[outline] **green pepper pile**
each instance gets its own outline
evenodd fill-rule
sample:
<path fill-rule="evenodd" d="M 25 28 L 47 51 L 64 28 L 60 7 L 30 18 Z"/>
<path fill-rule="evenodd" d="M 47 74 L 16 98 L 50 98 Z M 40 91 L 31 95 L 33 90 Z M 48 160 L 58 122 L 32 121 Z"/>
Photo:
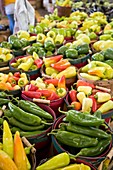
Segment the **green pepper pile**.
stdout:
<path fill-rule="evenodd" d="M 76 157 L 81 156 L 97 156 L 101 154 L 106 148 L 110 143 L 112 139 L 110 134 L 106 133 L 105 131 L 100 129 L 99 127 L 104 123 L 104 119 L 101 119 L 99 113 L 96 113 L 95 111 L 94 115 L 85 114 L 75 110 L 70 110 L 67 112 L 61 111 L 61 112 L 66 114 L 66 116 L 63 120 L 63 122 L 58 126 L 60 127 L 57 131 L 56 129 L 51 132 L 50 134 L 55 135 L 56 138 L 61 145 L 62 146 L 72 154 L 74 154 Z"/>
<path fill-rule="evenodd" d="M 29 101 L 21 100 L 17 100 L 17 104 L 15 104 L 9 99 L 7 94 L 4 92 L 0 92 L 0 103 L 1 109 L 0 109 L 3 113 L 3 117 L 0 118 L 0 126 L 4 125 L 3 124 L 3 120 L 6 119 L 7 119 L 9 124 L 11 128 L 12 133 L 14 133 L 17 131 L 19 131 L 21 136 L 25 136 L 27 137 L 37 135 L 41 133 L 50 126 L 53 121 L 53 118 L 51 114 L 45 111 L 38 106 L 36 104 Z M 4 104 L 5 106 L 6 104 L 6 109 L 2 109 Z"/>
<path fill-rule="evenodd" d="M 86 56 L 87 53 L 88 55 L 89 51 L 89 45 L 86 43 L 79 45 L 77 45 L 73 43 L 68 43 L 62 46 L 58 49 L 57 54 L 61 54 L 64 55 L 65 58 L 74 59 L 80 58 Z"/>
<path fill-rule="evenodd" d="M 92 56 L 92 60 L 97 61 L 101 61 L 106 63 L 112 67 L 113 67 L 113 48 L 109 48 L 107 49 L 102 51 L 94 54 Z"/>

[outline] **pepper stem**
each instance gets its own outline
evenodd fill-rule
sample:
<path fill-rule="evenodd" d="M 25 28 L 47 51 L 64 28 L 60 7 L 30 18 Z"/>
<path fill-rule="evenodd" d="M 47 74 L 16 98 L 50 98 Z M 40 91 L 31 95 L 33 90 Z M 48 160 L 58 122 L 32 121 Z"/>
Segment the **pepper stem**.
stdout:
<path fill-rule="evenodd" d="M 46 125 L 53 125 L 53 123 L 48 123 L 44 121 L 42 121 L 40 122 Z"/>
<path fill-rule="evenodd" d="M 61 111 L 61 108 L 59 106 L 58 111 L 60 112 L 67 115 L 67 112 Z"/>

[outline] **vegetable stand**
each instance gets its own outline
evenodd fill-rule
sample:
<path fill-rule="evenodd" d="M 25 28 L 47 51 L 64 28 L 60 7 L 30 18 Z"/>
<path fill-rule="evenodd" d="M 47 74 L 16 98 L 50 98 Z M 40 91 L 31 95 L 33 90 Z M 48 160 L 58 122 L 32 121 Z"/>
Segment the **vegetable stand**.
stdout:
<path fill-rule="evenodd" d="M 80 11 L 71 12 L 68 17 L 62 16 L 60 17 L 56 8 L 53 13 L 41 18 L 35 27 L 30 25 L 28 31 L 21 30 L 14 35 L 9 36 L 8 41 L 0 43 L 0 121 L 0 149 L 4 143 L 4 136 L 8 133 L 10 138 L 8 146 L 11 146 L 12 139 L 11 134 L 14 134 L 14 146 L 17 142 L 21 143 L 19 139 L 26 137 L 31 144 L 30 149 L 34 146 L 36 150 L 36 157 L 37 161 L 34 170 L 48 169 L 83 168 L 95 170 L 97 169 L 102 160 L 104 160 L 112 147 L 112 130 L 110 126 L 113 114 L 113 88 L 113 69 L 112 65 L 113 53 L 113 42 L 112 37 L 113 29 L 113 25 L 112 21 L 108 21 L 106 15 L 101 12 L 95 12 L 91 14 Z M 55 5 L 65 8 L 73 9 L 73 3 L 68 0 L 63 1 L 58 0 Z M 17 155 L 16 155 L 13 163 L 9 158 L 12 166 L 19 166 Z M 0 154 L 3 160 L 4 160 L 3 156 L 8 152 L 3 147 Z M 15 145 L 15 153 L 18 151 L 20 159 L 22 155 Z M 10 68 L 6 73 L 2 70 L 5 66 Z M 7 133 L 4 133 L 4 128 L 7 124 Z M 21 160 L 24 168 L 26 166 L 25 162 Z M 4 166 L 6 166 L 5 161 L 4 162 Z M 22 148 L 22 153 L 24 153 Z"/>

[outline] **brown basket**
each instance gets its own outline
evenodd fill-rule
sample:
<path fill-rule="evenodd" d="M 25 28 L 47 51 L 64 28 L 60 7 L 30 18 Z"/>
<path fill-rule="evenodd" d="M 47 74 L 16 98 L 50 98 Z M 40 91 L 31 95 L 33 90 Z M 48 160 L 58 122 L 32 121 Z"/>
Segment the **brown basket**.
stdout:
<path fill-rule="evenodd" d="M 57 6 L 58 12 L 58 16 L 60 17 L 64 16 L 69 17 L 71 12 L 71 7 L 67 7 Z"/>
<path fill-rule="evenodd" d="M 104 87 L 111 90 L 111 95 L 113 95 L 113 79 L 109 80 L 99 80 L 95 81 L 86 79 L 81 76 L 80 75 L 81 69 L 79 69 L 78 72 L 78 78 L 79 80 L 83 80 L 84 81 L 95 85 L 96 87 L 96 85 L 102 87 Z"/>

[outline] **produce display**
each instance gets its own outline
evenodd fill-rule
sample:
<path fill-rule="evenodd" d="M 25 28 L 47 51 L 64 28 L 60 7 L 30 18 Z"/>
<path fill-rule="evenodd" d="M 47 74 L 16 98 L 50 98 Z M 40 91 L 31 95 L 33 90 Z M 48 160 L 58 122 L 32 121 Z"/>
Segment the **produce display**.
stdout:
<path fill-rule="evenodd" d="M 15 101 L 11 102 L 13 101 L 7 97 L 9 96 L 4 92 L 0 92 L 0 103 L 2 116 L 0 119 L 0 124 L 2 127 L 4 119 L 7 119 L 11 128 L 12 133 L 14 133 L 17 131 L 21 132 L 20 133 L 20 136 L 24 136 L 27 137 L 37 135 L 45 131 L 48 127 L 49 126 L 51 126 L 53 121 L 53 118 L 51 114 L 42 109 L 34 103 L 33 103 L 29 101 L 22 100 L 12 99 Z M 6 106 L 4 110 L 3 109 L 4 104 Z M 16 100 L 16 105 L 15 103 Z"/>
<path fill-rule="evenodd" d="M 63 76 L 65 76 L 65 78 L 71 78 L 76 76 L 76 69 L 73 65 L 72 67 L 71 64 L 68 60 L 69 59 L 63 59 L 63 55 L 59 55 L 55 56 L 46 58 L 43 59 L 45 68 L 42 69 L 44 69 L 43 72 L 47 75 L 49 75 L 46 77 L 53 78 L 58 78 L 58 79 L 62 77 Z"/>
<path fill-rule="evenodd" d="M 33 56 L 30 55 L 16 58 L 16 59 L 10 61 L 11 65 L 10 63 L 10 66 L 18 70 L 21 70 L 26 72 L 36 70 L 40 68 L 42 66 L 43 62 L 39 57 L 38 54 L 37 54 L 34 52 L 33 51 Z"/>
<path fill-rule="evenodd" d="M 74 155 L 76 156 L 74 157 L 83 156 L 88 157 L 88 156 L 92 157 L 101 155 L 106 149 L 109 144 L 110 144 L 111 140 L 111 134 L 109 134 L 105 131 L 99 128 L 104 122 L 104 119 L 99 118 L 99 117 L 95 112 L 95 115 L 86 114 L 85 112 L 83 113 L 79 111 L 73 110 L 66 111 L 68 112 L 60 111 L 60 112 L 65 114 L 66 116 L 63 120 L 63 117 L 58 121 L 54 127 L 52 132 L 49 134 L 53 135 L 60 145 L 59 148 L 61 145 L 63 149 Z"/>
<path fill-rule="evenodd" d="M 0 63 L 9 61 L 10 60 L 13 58 L 13 55 L 11 54 L 9 49 L 3 48 L 0 47 Z"/>
<path fill-rule="evenodd" d="M 9 74 L 0 73 L 0 90 L 7 91 L 9 91 L 21 89 L 21 87 L 25 86 L 29 81 L 27 75 L 25 73 L 15 72 L 14 74 L 11 72 L 7 73 Z"/>
<path fill-rule="evenodd" d="M 69 97 L 68 101 L 70 102 L 70 107 L 75 108 L 73 109 L 78 110 L 87 113 L 92 113 L 92 114 L 99 111 L 100 115 L 109 111 L 113 109 L 113 104 L 112 97 L 110 93 L 110 89 L 105 88 L 97 86 L 96 86 L 93 84 L 91 84 L 82 80 L 78 80 L 75 88 L 69 91 Z"/>
<path fill-rule="evenodd" d="M 80 73 L 79 73 L 81 77 L 86 79 L 95 81 L 98 80 L 109 80 L 113 78 L 113 71 L 112 67 L 108 64 L 100 61 L 91 61 L 90 63 L 80 69 Z"/>
<path fill-rule="evenodd" d="M 35 26 L 29 25 L 29 31 L 20 30 L 16 34 L 8 36 L 8 40 L 0 43 L 0 158 L 4 164 L 0 164 L 0 169 L 6 170 L 13 169 L 52 170 L 82 169 L 93 170 L 93 164 L 97 169 L 101 162 L 108 154 L 112 147 L 112 127 L 111 127 L 113 116 L 113 91 L 112 86 L 113 82 L 113 22 L 111 18 L 112 14 L 107 14 L 111 11 L 111 7 L 103 13 L 102 9 L 108 6 L 107 2 L 102 8 L 102 2 L 93 2 L 91 8 L 91 3 L 76 2 L 57 0 L 56 3 L 54 13 L 39 18 L 38 22 Z M 31 167 L 30 151 L 27 159 L 21 138 L 26 137 L 29 142 L 36 148 L 37 152 L 36 156 L 37 162 L 33 163 L 35 167 Z M 59 16 L 59 8 L 72 10 L 69 17 L 63 14 Z M 110 161 L 105 166 L 108 168 Z M 77 161 L 81 158 L 81 162 Z M 7 62 L 7 65 L 2 64 Z M 91 165 L 86 162 L 91 162 Z M 109 121 L 109 127 L 107 124 Z"/>
<path fill-rule="evenodd" d="M 69 165 L 71 161 L 70 160 L 70 156 L 65 152 L 60 154 L 59 154 L 55 156 L 46 162 L 36 168 L 36 170 L 46 170 L 44 169 L 49 170 L 59 169 L 62 170 L 74 169 L 78 169 L 80 168 L 81 170 L 86 169 L 86 170 L 90 170 L 90 167 L 87 165 L 82 164 L 84 163 L 78 164 L 77 163 Z M 57 162 L 57 164 L 54 163 Z"/>
<path fill-rule="evenodd" d="M 66 96 L 67 93 L 66 86 L 65 76 L 63 76 L 59 79 L 50 79 L 43 81 L 43 79 L 39 78 L 35 79 L 37 80 L 32 80 L 31 79 L 30 84 L 29 84 L 25 86 L 25 90 L 22 91 L 22 95 L 23 95 L 29 98 L 34 99 L 34 98 L 37 99 L 44 99 L 52 101 L 55 100 L 59 99 L 65 96 Z"/>
<path fill-rule="evenodd" d="M 31 151 L 30 150 L 33 146 L 24 148 L 23 142 L 22 141 L 20 137 L 20 135 L 18 131 L 14 134 L 14 139 L 10 129 L 9 125 L 6 120 L 4 120 L 3 125 L 3 132 L 2 143 L 0 143 L 1 144 L 0 153 L 0 161 L 1 159 L 0 167 L 1 169 L 8 170 L 9 168 L 13 170 L 30 169 L 31 169 L 31 164 L 27 156 Z"/>

